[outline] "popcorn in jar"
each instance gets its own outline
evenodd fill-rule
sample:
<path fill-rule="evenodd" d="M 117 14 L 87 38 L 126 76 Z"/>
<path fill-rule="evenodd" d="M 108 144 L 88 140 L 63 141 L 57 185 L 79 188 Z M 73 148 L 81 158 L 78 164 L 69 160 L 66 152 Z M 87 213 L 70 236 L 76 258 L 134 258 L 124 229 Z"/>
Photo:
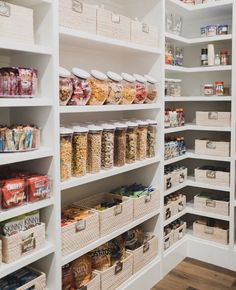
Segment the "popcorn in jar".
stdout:
<path fill-rule="evenodd" d="M 103 73 L 99 71 L 95 70 L 92 70 L 91 72 L 92 78 L 90 79 L 90 83 L 92 92 L 91 93 L 91 97 L 88 102 L 88 105 L 103 105 L 107 99 L 108 97 L 108 87 L 107 76 Z"/>
<path fill-rule="evenodd" d="M 139 121 L 138 119 L 137 124 L 138 124 L 137 133 L 137 152 L 136 159 L 142 161 L 140 160 L 145 160 L 147 156 L 147 139 L 148 123 L 145 121 Z"/>
<path fill-rule="evenodd" d="M 102 129 L 100 126 L 96 126 L 90 125 L 88 127 L 89 131 L 88 136 L 88 153 L 87 168 L 87 172 L 90 173 L 96 173 L 100 172 L 101 168 L 101 158 L 102 138 Z"/>
<path fill-rule="evenodd" d="M 114 140 L 115 126 L 112 126 L 114 125 L 104 123 L 100 126 L 103 128 L 102 137 L 102 142 L 101 159 L 101 163 L 102 169 L 109 169 L 113 168 L 114 162 Z"/>
<path fill-rule="evenodd" d="M 135 80 L 136 79 L 132 76 L 126 73 L 122 73 L 123 83 L 123 97 L 120 103 L 120 104 L 125 105 L 125 104 L 129 105 L 133 103 L 135 99 L 136 95 Z"/>
<path fill-rule="evenodd" d="M 73 130 L 65 128 L 61 128 L 60 131 L 60 171 L 61 181 L 65 181 L 71 178 L 72 168 L 72 140 Z"/>
<path fill-rule="evenodd" d="M 122 101 L 123 93 L 123 87 L 122 82 L 123 78 L 120 75 L 110 71 L 107 73 L 109 79 L 108 80 L 108 97 L 106 101 L 106 104 L 116 105 L 120 103 Z"/>
<path fill-rule="evenodd" d="M 114 153 L 114 165 L 118 167 L 124 166 L 126 162 L 126 135 L 127 125 L 126 125 L 122 123 L 116 123 L 114 124 L 116 128 L 115 134 Z"/>
<path fill-rule="evenodd" d="M 145 102 L 146 103 L 154 103 L 156 101 L 157 97 L 157 80 L 156 80 L 152 77 L 148 75 L 145 75 L 145 79 L 147 80 L 147 98 Z"/>
<path fill-rule="evenodd" d="M 137 151 L 137 127 L 138 127 L 137 123 L 131 122 L 127 122 L 126 142 L 126 163 L 131 164 L 129 163 L 133 163 L 136 161 Z"/>
<path fill-rule="evenodd" d="M 60 105 L 63 106 L 67 105 L 71 98 L 73 93 L 73 87 L 71 79 L 71 75 L 69 71 L 61 67 L 60 66 L 59 73 L 59 95 Z"/>
<path fill-rule="evenodd" d="M 154 120 L 147 120 L 148 124 L 147 135 L 147 158 L 151 158 L 155 157 L 156 153 L 156 149 L 157 127 L 157 122 Z"/>
<path fill-rule="evenodd" d="M 136 74 L 134 74 L 134 77 L 136 80 L 135 84 L 136 88 L 136 96 L 134 102 L 136 104 L 142 104 L 146 101 L 148 93 L 147 90 L 147 83 L 145 78 L 140 75 Z"/>
<path fill-rule="evenodd" d="M 84 127 L 74 126 L 73 129 L 74 132 L 72 140 L 72 175 L 75 177 L 81 177 L 86 175 L 87 171 L 87 157 L 88 129 Z"/>

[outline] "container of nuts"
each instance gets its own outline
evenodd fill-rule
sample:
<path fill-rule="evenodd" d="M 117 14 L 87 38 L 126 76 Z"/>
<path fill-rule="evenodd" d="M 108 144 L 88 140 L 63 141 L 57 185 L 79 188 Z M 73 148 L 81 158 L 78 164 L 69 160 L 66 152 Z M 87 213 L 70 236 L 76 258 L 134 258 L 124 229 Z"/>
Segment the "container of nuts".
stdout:
<path fill-rule="evenodd" d="M 129 74 L 125 73 L 122 73 L 123 83 L 123 97 L 120 103 L 120 104 L 125 105 L 125 104 L 128 105 L 132 104 L 134 101 L 136 96 L 135 79 L 134 77 Z"/>
<path fill-rule="evenodd" d="M 87 157 L 88 155 L 87 164 L 87 172 L 92 174 L 100 172 L 101 168 L 101 158 L 102 138 L 102 127 L 98 126 L 90 125 L 88 127 L 89 132 L 88 133 L 88 152 Z"/>
<path fill-rule="evenodd" d="M 137 133 L 137 152 L 136 159 L 139 160 L 145 160 L 147 156 L 147 136 L 148 126 L 148 122 L 139 120 L 137 122 L 138 126 Z"/>
<path fill-rule="evenodd" d="M 135 84 L 136 90 L 136 96 L 134 102 L 136 104 L 142 104 L 146 101 L 148 93 L 147 88 L 147 83 L 146 79 L 142 76 L 138 74 L 135 74 L 133 75 L 136 80 Z"/>
<path fill-rule="evenodd" d="M 126 162 L 126 137 L 127 125 L 122 123 L 114 123 L 114 125 L 116 128 L 115 133 L 114 152 L 114 165 L 118 167 L 124 166 Z"/>
<path fill-rule="evenodd" d="M 108 97 L 106 101 L 106 104 L 115 105 L 119 104 L 121 102 L 123 95 L 123 89 L 122 78 L 120 75 L 110 71 L 108 73 L 107 71 L 108 81 Z"/>
<path fill-rule="evenodd" d="M 72 96 L 73 92 L 73 87 L 71 79 L 71 75 L 69 71 L 61 67 L 59 69 L 59 97 L 60 105 L 65 107 L 70 100 Z"/>
<path fill-rule="evenodd" d="M 136 161 L 137 151 L 137 130 L 138 126 L 137 123 L 133 122 L 127 122 L 126 143 L 126 163 L 130 164 L 135 162 Z"/>
<path fill-rule="evenodd" d="M 147 97 L 145 101 L 145 103 L 154 103 L 156 101 L 157 97 L 157 80 L 152 77 L 148 75 L 145 75 L 145 79 L 147 80 Z"/>
<path fill-rule="evenodd" d="M 156 153 L 156 147 L 157 129 L 157 122 L 154 120 L 147 120 L 148 124 L 147 137 L 147 158 L 151 158 L 155 157 Z"/>
<path fill-rule="evenodd" d="M 61 127 L 60 130 L 60 171 L 61 181 L 65 181 L 71 178 L 72 166 L 72 140 L 73 130 L 67 128 Z"/>
<path fill-rule="evenodd" d="M 114 142 L 115 126 L 111 124 L 103 123 L 101 126 L 103 130 L 102 133 L 102 140 L 101 159 L 101 165 L 102 169 L 106 170 L 108 169 L 112 169 L 114 165 Z"/>
<path fill-rule="evenodd" d="M 81 177 L 86 175 L 87 171 L 87 157 L 88 129 L 84 127 L 76 126 L 72 128 L 74 132 L 72 140 L 72 173 L 73 177 Z"/>
<path fill-rule="evenodd" d="M 90 79 L 90 83 L 92 92 L 91 93 L 91 97 L 88 102 L 88 105 L 103 105 L 107 99 L 108 97 L 108 87 L 107 76 L 103 73 L 99 71 L 95 70 L 92 70 L 91 72 L 92 78 Z"/>

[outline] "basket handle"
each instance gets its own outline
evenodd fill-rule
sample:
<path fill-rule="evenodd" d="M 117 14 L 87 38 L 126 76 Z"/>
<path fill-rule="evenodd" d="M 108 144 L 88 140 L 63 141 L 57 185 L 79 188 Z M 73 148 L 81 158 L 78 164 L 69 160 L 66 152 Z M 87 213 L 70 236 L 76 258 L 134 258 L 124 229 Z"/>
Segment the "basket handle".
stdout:
<path fill-rule="evenodd" d="M 72 11 L 82 14 L 80 13 L 83 13 L 83 3 L 81 1 L 77 0 L 72 0 Z"/>
<path fill-rule="evenodd" d="M 0 2 L 0 16 L 9 17 L 10 17 L 11 12 L 11 8 L 10 5 L 6 4 L 5 0 L 1 1 Z"/>
<path fill-rule="evenodd" d="M 121 205 L 116 205 L 114 208 L 114 214 L 115 216 L 120 215 L 123 211 L 122 205 L 120 204 Z"/>
<path fill-rule="evenodd" d="M 206 234 L 213 235 L 214 233 L 214 228 L 212 227 L 213 228 L 206 226 L 205 225 L 204 233 Z"/>
<path fill-rule="evenodd" d="M 151 192 L 150 194 L 149 192 L 145 197 L 145 203 L 147 203 L 151 202 L 152 196 Z"/>
<path fill-rule="evenodd" d="M 143 248 L 143 253 L 145 253 L 149 251 L 150 247 L 150 243 L 149 242 L 145 242 L 147 243 L 144 243 Z"/>
<path fill-rule="evenodd" d="M 116 266 L 115 267 L 115 275 L 119 274 L 123 269 L 123 263 L 121 262 L 117 262 Z"/>

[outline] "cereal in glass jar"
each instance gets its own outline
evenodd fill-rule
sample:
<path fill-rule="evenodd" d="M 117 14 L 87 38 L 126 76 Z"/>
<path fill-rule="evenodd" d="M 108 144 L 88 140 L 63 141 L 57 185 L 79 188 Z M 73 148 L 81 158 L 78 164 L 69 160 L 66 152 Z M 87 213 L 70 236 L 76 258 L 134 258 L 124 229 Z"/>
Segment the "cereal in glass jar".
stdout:
<path fill-rule="evenodd" d="M 72 140 L 73 130 L 67 128 L 63 128 L 63 126 L 60 130 L 60 171 L 61 181 L 65 181 L 71 178 L 72 168 Z"/>
<path fill-rule="evenodd" d="M 137 131 L 137 157 L 136 155 L 137 160 L 145 160 L 147 156 L 147 139 L 148 123 L 145 121 L 138 120 L 137 122 L 138 126 Z"/>
<path fill-rule="evenodd" d="M 126 141 L 126 163 L 131 164 L 129 163 L 133 163 L 136 161 L 137 151 L 137 130 L 138 126 L 137 123 L 133 122 L 127 122 Z"/>
<path fill-rule="evenodd" d="M 154 103 L 156 101 L 157 97 L 157 80 L 152 77 L 148 75 L 145 75 L 145 79 L 147 80 L 147 98 L 145 102 L 146 103 Z"/>
<path fill-rule="evenodd" d="M 118 122 L 113 124 L 116 128 L 115 133 L 114 154 L 114 165 L 118 167 L 124 166 L 126 162 L 126 137 L 127 125 Z"/>
<path fill-rule="evenodd" d="M 119 104 L 122 101 L 123 93 L 122 77 L 120 75 L 110 71 L 108 73 L 107 71 L 108 81 L 108 86 L 109 90 L 108 93 L 108 97 L 106 101 L 106 104 L 115 105 Z"/>
<path fill-rule="evenodd" d="M 113 168 L 114 162 L 114 140 L 115 126 L 114 126 L 110 124 L 104 123 L 100 125 L 103 129 L 102 134 L 102 140 L 101 159 L 101 165 L 104 170 Z"/>
<path fill-rule="evenodd" d="M 135 78 L 129 74 L 125 73 L 122 73 L 123 83 L 123 97 L 120 103 L 120 104 L 125 105 L 129 105 L 133 103 L 135 99 L 136 95 L 135 80 Z"/>
<path fill-rule="evenodd" d="M 142 76 L 137 74 L 135 74 L 133 75 L 136 80 L 135 84 L 136 88 L 136 96 L 134 102 L 136 104 L 142 104 L 146 101 L 148 93 L 147 88 L 147 83 L 146 79 Z"/>
<path fill-rule="evenodd" d="M 59 69 L 59 95 L 60 105 L 63 106 L 67 105 L 71 98 L 73 93 L 73 87 L 71 79 L 71 75 L 69 71 L 61 67 Z"/>
<path fill-rule="evenodd" d="M 102 128 L 99 126 L 89 125 L 88 128 L 89 129 L 88 136 L 88 149 L 87 172 L 90 173 L 96 173 L 100 172 L 101 168 L 101 158 L 102 138 Z"/>
<path fill-rule="evenodd" d="M 88 105 L 103 105 L 107 99 L 108 97 L 108 87 L 107 76 L 103 73 L 99 71 L 95 70 L 92 70 L 91 72 L 92 78 L 91 76 L 90 83 L 92 92 L 91 93 L 91 97 L 88 102 Z"/>
<path fill-rule="evenodd" d="M 151 158 L 155 157 L 156 153 L 156 148 L 157 130 L 157 122 L 154 120 L 147 120 L 148 124 L 147 139 L 147 158 Z"/>

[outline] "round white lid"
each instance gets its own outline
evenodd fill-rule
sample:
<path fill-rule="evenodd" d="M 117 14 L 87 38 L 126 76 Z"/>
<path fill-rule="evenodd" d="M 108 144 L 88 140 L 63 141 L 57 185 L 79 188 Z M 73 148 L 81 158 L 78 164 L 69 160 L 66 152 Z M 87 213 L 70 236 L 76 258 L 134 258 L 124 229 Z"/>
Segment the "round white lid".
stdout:
<path fill-rule="evenodd" d="M 113 124 L 109 123 L 101 123 L 100 125 L 103 129 L 104 130 L 115 130 L 116 128 Z"/>
<path fill-rule="evenodd" d="M 114 122 L 114 126 L 117 128 L 115 129 L 123 129 L 127 128 L 127 125 L 125 123 L 117 122 L 115 124 Z"/>
<path fill-rule="evenodd" d="M 97 70 L 91 70 L 91 73 L 94 78 L 101 80 L 107 80 L 107 76 L 103 73 Z"/>
<path fill-rule="evenodd" d="M 138 74 L 133 74 L 133 75 L 136 80 L 137 81 L 141 83 L 146 83 L 147 81 L 144 77 Z"/>
<path fill-rule="evenodd" d="M 73 134 L 73 130 L 68 128 L 62 127 L 60 129 L 60 134 Z"/>
<path fill-rule="evenodd" d="M 59 67 L 59 76 L 62 77 L 70 77 L 71 75 L 71 73 L 66 69 L 62 67 Z"/>
<path fill-rule="evenodd" d="M 204 84 L 204 86 L 215 86 L 212 84 Z"/>
<path fill-rule="evenodd" d="M 108 77 L 112 80 L 117 82 L 121 82 L 123 79 L 120 75 L 114 72 L 110 71 L 108 71 L 107 74 Z"/>
<path fill-rule="evenodd" d="M 131 75 L 127 73 L 122 73 L 121 75 L 123 79 L 127 81 L 132 83 L 135 82 L 135 78 Z"/>
<path fill-rule="evenodd" d="M 147 119 L 146 122 L 148 122 L 149 125 L 157 125 L 158 124 L 157 121 L 149 119 Z"/>
<path fill-rule="evenodd" d="M 129 121 L 126 123 L 128 127 L 136 127 L 139 125 L 135 122 L 131 122 Z"/>
<path fill-rule="evenodd" d="M 180 79 L 173 79 L 174 82 L 182 82 L 182 80 Z"/>
<path fill-rule="evenodd" d="M 88 132 L 88 128 L 79 126 L 73 126 L 72 128 L 75 133 L 87 133 Z"/>
<path fill-rule="evenodd" d="M 148 126 L 149 123 L 145 120 L 137 120 L 136 123 L 140 126 Z"/>
<path fill-rule="evenodd" d="M 151 76 L 150 75 L 146 75 L 144 76 L 147 81 L 152 84 L 156 84 L 157 82 L 157 80 Z"/>
<path fill-rule="evenodd" d="M 91 75 L 86 71 L 79 68 L 73 68 L 72 71 L 73 74 L 78 77 L 82 79 L 87 79 L 91 77 Z"/>
<path fill-rule="evenodd" d="M 104 129 L 100 126 L 92 125 L 88 125 L 87 127 L 89 131 L 101 131 Z"/>

